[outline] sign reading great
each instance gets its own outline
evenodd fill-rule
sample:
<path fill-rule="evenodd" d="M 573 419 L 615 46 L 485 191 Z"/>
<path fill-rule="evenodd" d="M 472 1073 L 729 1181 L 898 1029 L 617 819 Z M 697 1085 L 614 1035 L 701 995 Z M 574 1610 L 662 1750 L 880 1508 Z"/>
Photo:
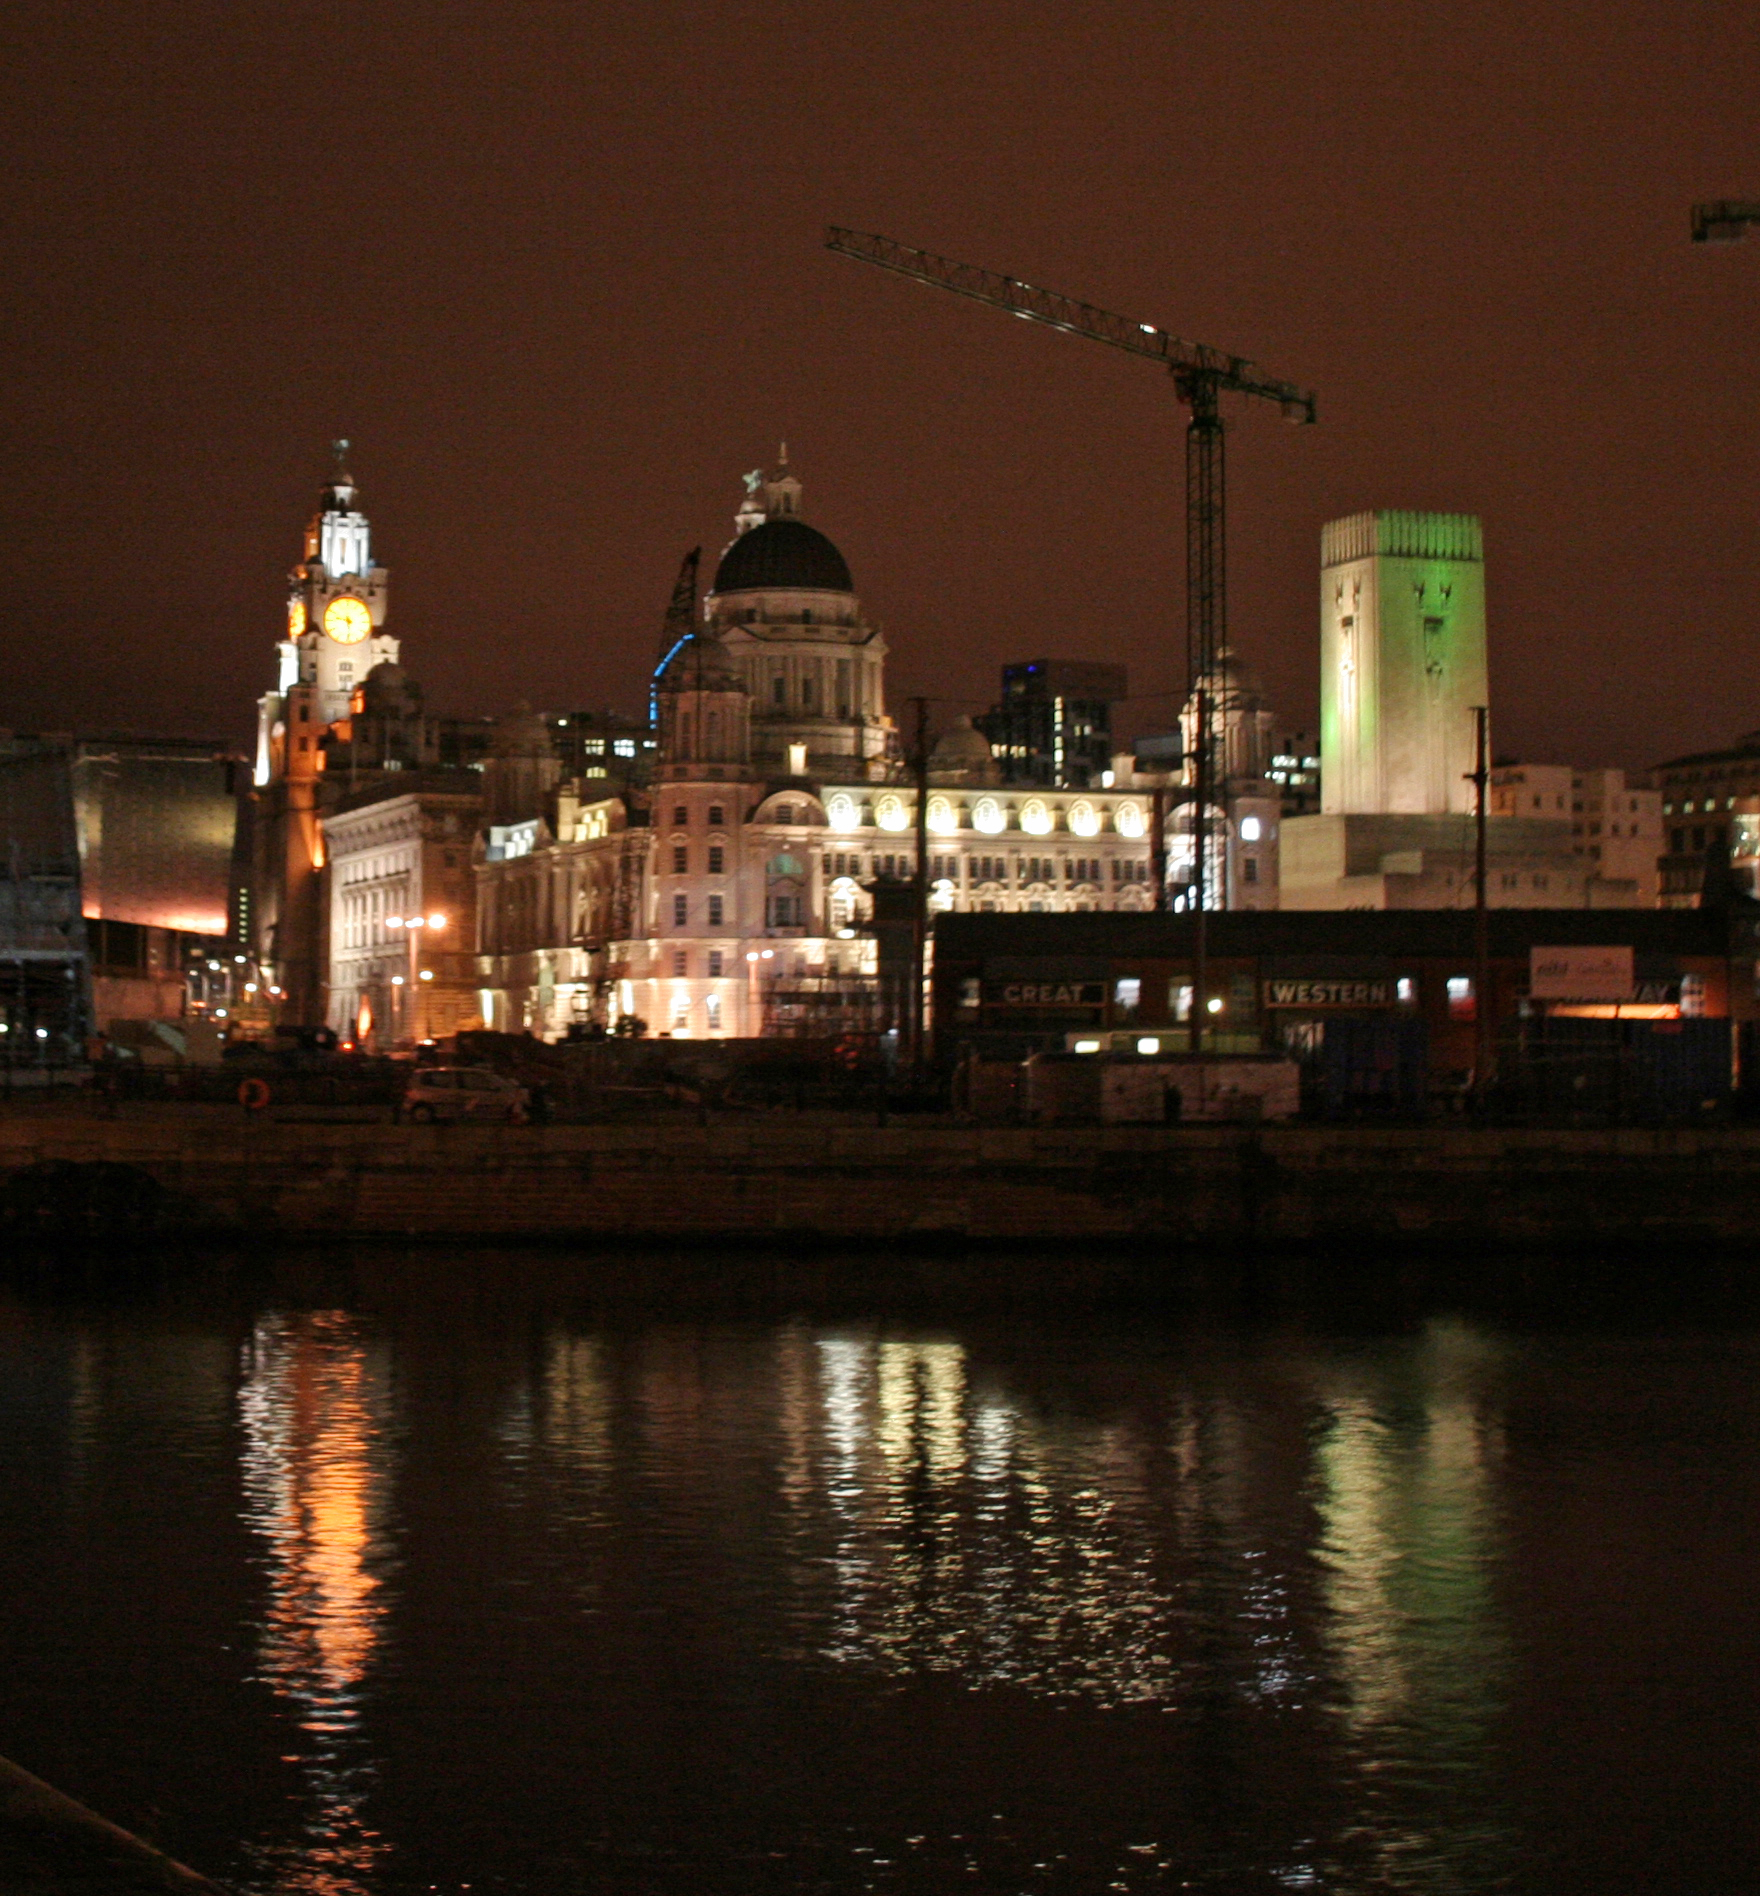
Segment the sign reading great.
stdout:
<path fill-rule="evenodd" d="M 1103 1006 L 1105 999 L 1105 983 L 1100 981 L 1068 980 L 1017 980 L 989 984 L 985 999 L 994 1005 L 1015 1007 L 1062 1008 Z"/>
<path fill-rule="evenodd" d="M 1393 1006 L 1395 999 L 1393 983 L 1387 979 L 1317 977 L 1313 978 L 1273 978 L 1262 981 L 1262 1004 L 1267 1008 L 1340 1009 L 1383 1008 Z"/>

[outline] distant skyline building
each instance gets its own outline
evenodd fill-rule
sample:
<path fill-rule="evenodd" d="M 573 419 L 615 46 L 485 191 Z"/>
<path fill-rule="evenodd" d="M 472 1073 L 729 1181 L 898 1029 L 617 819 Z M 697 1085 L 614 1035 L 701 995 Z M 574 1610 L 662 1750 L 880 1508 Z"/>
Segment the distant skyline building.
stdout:
<path fill-rule="evenodd" d="M 1112 713 L 1114 705 L 1128 696 L 1128 672 L 1124 666 L 1107 663 L 1043 658 L 1004 665 L 999 703 L 973 723 L 986 735 L 1004 782 L 1060 788 L 1097 788 L 1113 767 Z"/>
<path fill-rule="evenodd" d="M 1760 894 L 1754 880 L 1760 859 L 1753 817 L 1760 804 L 1760 731 L 1743 734 L 1733 745 L 1674 758 L 1655 767 L 1654 775 L 1660 799 L 1664 847 L 1661 869 L 1661 904 L 1666 907 L 1700 907 L 1709 874 L 1714 885 L 1724 864 L 1736 867 L 1740 884 L 1747 893 Z"/>
<path fill-rule="evenodd" d="M 1492 768 L 1488 808 L 1494 817 L 1570 818 L 1572 852 L 1587 870 L 1613 882 L 1629 881 L 1634 885 L 1634 906 L 1655 907 L 1659 903 L 1662 826 L 1660 793 L 1615 768 L 1581 770 L 1559 765 L 1504 764 Z"/>

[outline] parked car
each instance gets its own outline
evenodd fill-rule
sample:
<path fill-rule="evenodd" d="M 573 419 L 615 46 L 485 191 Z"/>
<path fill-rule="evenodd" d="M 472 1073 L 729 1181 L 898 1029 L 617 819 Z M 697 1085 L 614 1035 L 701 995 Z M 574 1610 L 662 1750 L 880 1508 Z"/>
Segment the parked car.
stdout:
<path fill-rule="evenodd" d="M 525 1088 L 486 1067 L 462 1066 L 421 1067 L 412 1075 L 400 1105 L 400 1117 L 418 1123 L 494 1120 L 523 1123 L 529 1115 L 529 1097 Z"/>

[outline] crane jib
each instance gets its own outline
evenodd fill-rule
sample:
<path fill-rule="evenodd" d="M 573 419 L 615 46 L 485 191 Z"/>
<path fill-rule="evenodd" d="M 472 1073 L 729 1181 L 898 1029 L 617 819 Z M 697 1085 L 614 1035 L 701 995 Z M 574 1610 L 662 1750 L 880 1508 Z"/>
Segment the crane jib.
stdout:
<path fill-rule="evenodd" d="M 904 246 L 883 237 L 832 227 L 827 234 L 827 248 L 1031 320 L 1162 363 L 1191 415 L 1186 431 L 1186 560 L 1188 701 L 1195 728 L 1185 782 L 1190 791 L 1190 882 L 1180 903 L 1193 917 L 1194 986 L 1198 1001 L 1193 1010 L 1193 1050 L 1202 1050 L 1208 1003 L 1206 911 L 1229 905 L 1226 848 L 1219 858 L 1211 843 L 1218 817 L 1226 828 L 1226 784 L 1221 770 L 1218 713 L 1226 709 L 1220 666 L 1227 644 L 1225 435 L 1219 411 L 1219 395 L 1228 390 L 1277 402 L 1288 419 L 1311 422 L 1316 418 L 1313 392 L 1264 376 L 1253 363 L 1013 278 Z"/>
<path fill-rule="evenodd" d="M 1263 374 L 1253 362 L 1012 277 L 903 245 L 879 236 L 831 226 L 826 237 L 827 248 L 934 287 L 942 288 L 1071 335 L 1082 337 L 1164 364 L 1181 384 L 1181 398 L 1189 401 L 1188 378 L 1200 377 L 1219 391 L 1234 392 L 1278 403 L 1288 420 L 1314 422 L 1316 401 L 1310 390 Z"/>

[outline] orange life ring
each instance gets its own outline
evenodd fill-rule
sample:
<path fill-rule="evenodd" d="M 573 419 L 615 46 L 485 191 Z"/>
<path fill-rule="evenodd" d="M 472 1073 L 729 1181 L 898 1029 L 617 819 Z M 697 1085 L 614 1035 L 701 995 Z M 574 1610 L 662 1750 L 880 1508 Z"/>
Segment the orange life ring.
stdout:
<path fill-rule="evenodd" d="M 259 1111 L 270 1103 L 271 1093 L 268 1083 L 260 1077 L 250 1077 L 241 1082 L 237 1090 L 239 1104 L 248 1111 Z"/>

